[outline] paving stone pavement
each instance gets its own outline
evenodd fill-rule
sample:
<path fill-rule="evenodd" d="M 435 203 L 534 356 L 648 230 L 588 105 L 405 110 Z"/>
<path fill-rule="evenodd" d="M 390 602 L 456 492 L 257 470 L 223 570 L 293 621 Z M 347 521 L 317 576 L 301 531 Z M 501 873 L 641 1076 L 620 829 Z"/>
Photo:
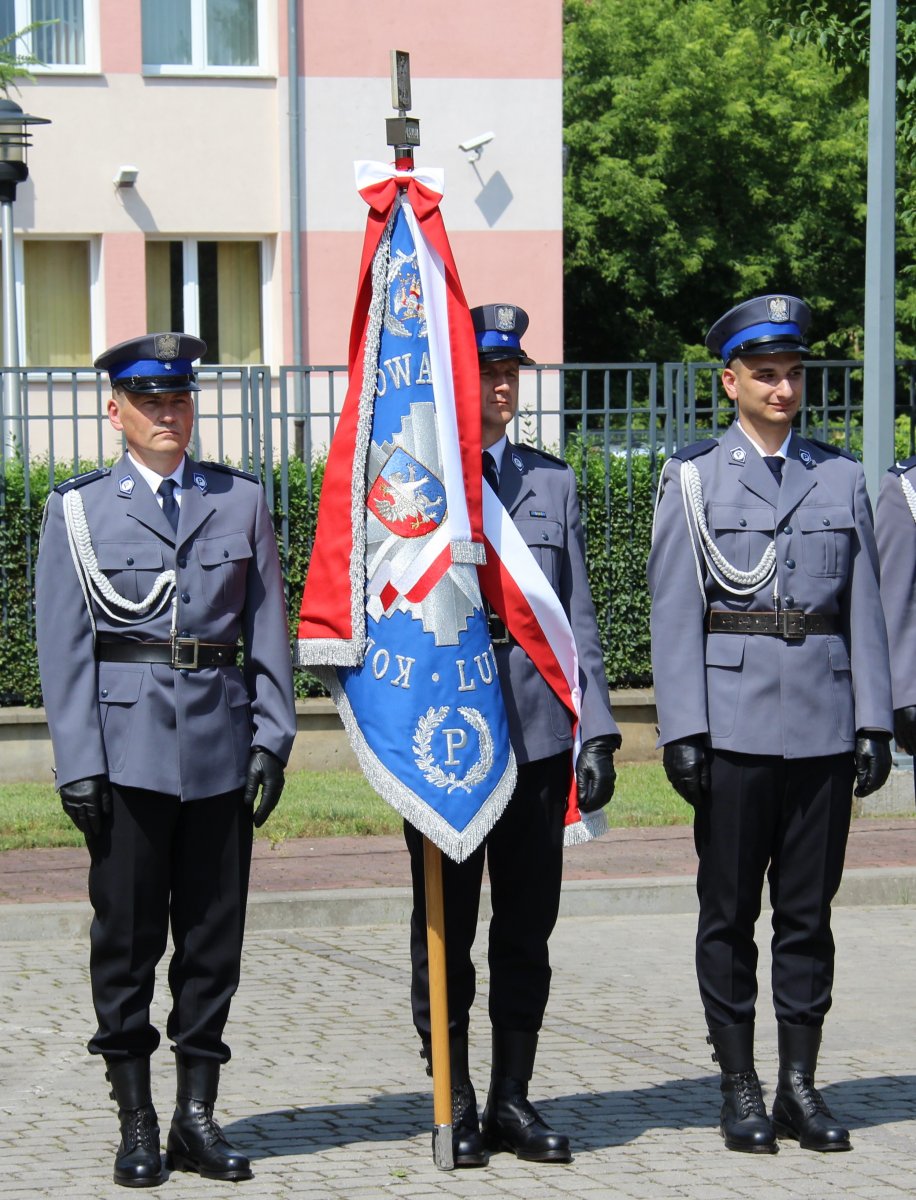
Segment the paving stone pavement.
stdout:
<path fill-rule="evenodd" d="M 717 1131 L 718 1088 L 704 1033 L 693 970 L 694 915 L 681 913 L 563 918 L 553 941 L 554 984 L 531 1094 L 551 1122 L 572 1134 L 575 1158 L 569 1166 L 534 1165 L 499 1153 L 487 1169 L 446 1173 L 436 1170 L 430 1154 L 431 1099 L 409 1018 L 407 935 L 403 925 L 259 931 L 247 937 L 242 985 L 227 1030 L 235 1057 L 225 1069 L 218 1113 L 231 1136 L 252 1156 L 256 1179 L 236 1186 L 174 1173 L 156 1195 L 217 1200 L 232 1196 L 342 1200 L 553 1197 L 681 1200 L 911 1197 L 916 1156 L 916 1052 L 911 1031 L 916 971 L 916 908 L 897 906 L 837 908 L 834 921 L 838 958 L 834 1008 L 828 1019 L 818 1078 L 828 1102 L 851 1126 L 855 1150 L 851 1154 L 817 1155 L 785 1143 L 774 1157 L 726 1152 Z M 0 944 L 0 1200 L 53 1198 L 108 1200 L 127 1194 L 110 1181 L 117 1123 L 99 1062 L 84 1051 L 92 1026 L 85 940 L 78 938 Z M 758 1058 L 765 1094 L 770 1101 L 775 1079 L 775 1032 L 768 989 L 769 953 L 761 948 Z M 485 1090 L 487 1070 L 486 974 L 483 970 L 472 1030 L 472 1066 L 479 1092 Z M 167 1124 L 174 1087 L 171 1056 L 163 1045 L 154 1059 L 154 1091 L 162 1120 Z M 165 1028 L 164 966 L 157 987 L 156 1022 Z"/>

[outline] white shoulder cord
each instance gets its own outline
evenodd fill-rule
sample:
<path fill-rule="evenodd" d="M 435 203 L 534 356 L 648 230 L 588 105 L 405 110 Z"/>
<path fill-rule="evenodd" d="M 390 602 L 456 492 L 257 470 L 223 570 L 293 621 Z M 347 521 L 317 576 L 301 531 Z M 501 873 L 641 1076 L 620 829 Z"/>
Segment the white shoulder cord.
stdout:
<path fill-rule="evenodd" d="M 771 540 L 758 564 L 749 571 L 742 571 L 731 564 L 717 547 L 709 532 L 705 514 L 702 484 L 699 472 L 693 462 L 686 461 L 681 465 L 680 479 L 683 502 L 691 532 L 696 531 L 697 537 L 690 536 L 699 575 L 702 576 L 697 547 L 698 542 L 707 566 L 712 576 L 723 589 L 736 596 L 752 595 L 771 579 L 775 579 L 776 569 L 776 555 L 775 542 Z"/>
<path fill-rule="evenodd" d="M 99 567 L 92 543 L 82 499 L 77 488 L 64 493 L 63 500 L 64 517 L 71 554 L 83 592 L 94 635 L 97 630 L 91 603 L 93 599 L 110 619 L 126 624 L 136 624 L 158 614 L 166 607 L 176 587 L 175 570 L 167 569 L 159 574 L 144 600 L 133 602 L 120 595 Z"/>
<path fill-rule="evenodd" d="M 916 521 L 916 491 L 907 478 L 901 475 L 899 478 L 904 497 L 914 521 Z"/>

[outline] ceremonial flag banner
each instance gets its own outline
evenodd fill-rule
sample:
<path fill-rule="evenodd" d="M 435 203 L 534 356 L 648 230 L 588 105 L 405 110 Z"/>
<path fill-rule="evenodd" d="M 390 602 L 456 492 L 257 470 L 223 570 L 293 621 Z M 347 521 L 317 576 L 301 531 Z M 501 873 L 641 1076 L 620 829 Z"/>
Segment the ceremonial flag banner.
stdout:
<path fill-rule="evenodd" d="M 350 342 L 349 388 L 323 479 L 318 525 L 300 613 L 298 663 L 314 668 L 329 687 L 363 771 L 378 793 L 453 860 L 462 861 L 477 848 L 509 801 L 517 773 L 476 570 L 484 560 L 481 503 L 479 378 L 474 334 L 439 211 L 441 172 L 396 172 L 379 164 L 357 163 L 357 184 L 370 207 Z"/>

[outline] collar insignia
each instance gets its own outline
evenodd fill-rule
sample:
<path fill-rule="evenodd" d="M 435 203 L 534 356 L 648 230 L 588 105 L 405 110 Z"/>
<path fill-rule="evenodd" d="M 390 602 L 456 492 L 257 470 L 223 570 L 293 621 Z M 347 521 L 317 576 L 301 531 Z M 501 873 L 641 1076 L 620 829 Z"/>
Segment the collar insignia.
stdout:
<path fill-rule="evenodd" d="M 743 447 L 738 446 L 732 450 L 731 455 L 732 460 L 737 463 L 742 464 L 746 461 L 746 452 Z"/>
<path fill-rule="evenodd" d="M 207 490 L 207 481 L 205 477 L 202 473 L 194 473 L 193 478 L 194 483 L 202 494 L 205 494 Z"/>
<path fill-rule="evenodd" d="M 118 486 L 120 493 L 126 496 L 130 496 L 135 486 L 135 479 L 129 474 L 119 479 Z"/>

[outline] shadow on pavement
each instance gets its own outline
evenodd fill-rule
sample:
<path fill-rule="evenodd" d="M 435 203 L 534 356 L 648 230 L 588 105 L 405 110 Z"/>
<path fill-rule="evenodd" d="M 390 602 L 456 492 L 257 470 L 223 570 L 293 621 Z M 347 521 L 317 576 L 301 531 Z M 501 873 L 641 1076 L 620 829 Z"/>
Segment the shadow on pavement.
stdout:
<path fill-rule="evenodd" d="M 296 1107 L 260 1113 L 225 1126 L 226 1134 L 253 1159 L 302 1155 L 360 1143 L 409 1141 L 432 1129 L 432 1100 L 430 1092 L 379 1094 L 367 1102 L 313 1107 Z M 548 1123 L 570 1135 L 575 1150 L 586 1151 L 625 1145 L 651 1130 L 717 1129 L 720 1100 L 717 1074 L 699 1078 L 670 1080 L 649 1087 L 600 1093 L 577 1093 L 541 1100 L 533 1087 L 531 1098 Z M 916 1119 L 916 1075 L 890 1075 L 838 1082 L 824 1087 L 821 1094 L 837 1117 L 852 1130 Z M 775 1078 L 764 1080 L 766 1100 L 771 1104 Z"/>

